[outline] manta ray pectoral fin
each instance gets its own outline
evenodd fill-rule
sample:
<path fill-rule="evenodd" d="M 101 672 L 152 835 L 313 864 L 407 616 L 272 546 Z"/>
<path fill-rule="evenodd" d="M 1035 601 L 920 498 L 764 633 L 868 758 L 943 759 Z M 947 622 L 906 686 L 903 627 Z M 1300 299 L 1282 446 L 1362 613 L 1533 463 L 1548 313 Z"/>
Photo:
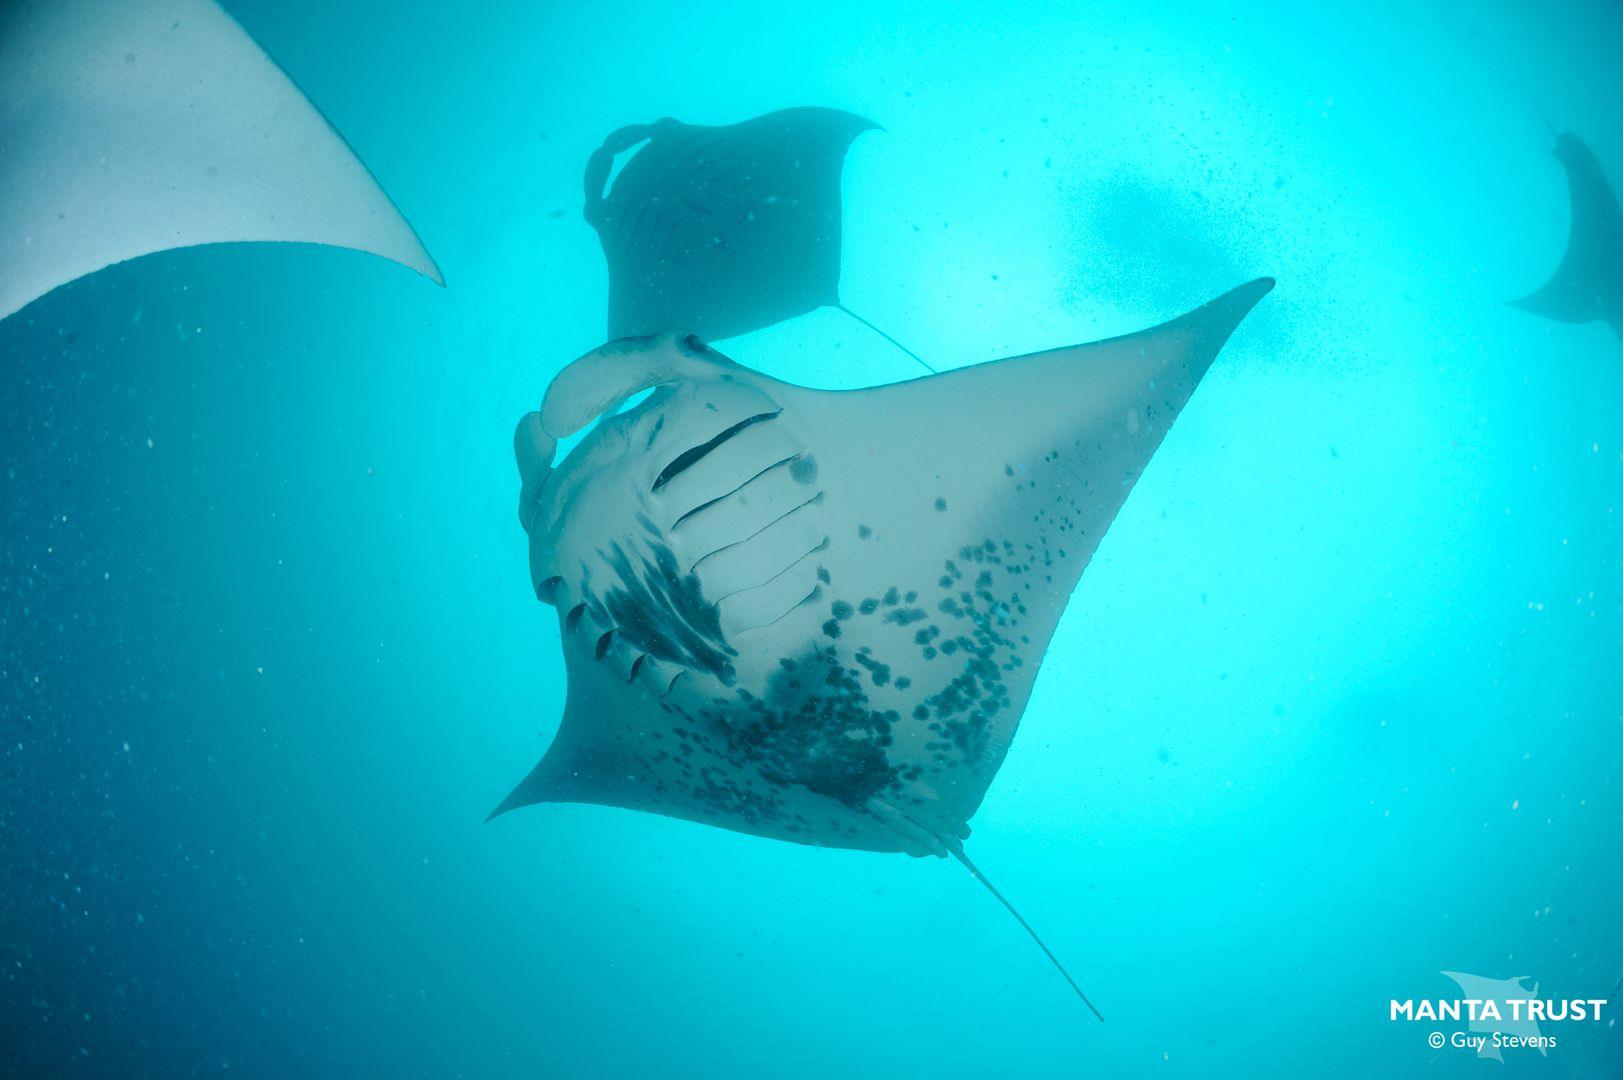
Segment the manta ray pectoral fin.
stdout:
<path fill-rule="evenodd" d="M 341 136 L 273 61 L 214 0 L 11 0 L 0 5 L 0 285 L 0 319 L 53 289 L 106 266 L 158 251 L 221 242 L 272 241 L 313 243 L 370 252 L 409 267 L 443 285 L 443 276 L 411 227 Z"/>
<path fill-rule="evenodd" d="M 1537 316 L 1568 323 L 1583 323 L 1599 319 L 1609 320 L 1616 330 L 1623 322 L 1623 212 L 1597 158 L 1582 140 L 1570 133 L 1558 136 L 1554 154 L 1567 173 L 1570 202 L 1570 220 L 1567 245 L 1561 261 L 1544 285 L 1528 295 L 1508 303 Z"/>
<path fill-rule="evenodd" d="M 944 643 L 955 649 L 979 647 L 986 655 L 977 687 L 997 708 L 957 709 L 972 732 L 958 763 L 935 780 L 934 791 L 964 819 L 972 817 L 1011 743 L 1029 690 L 1059 619 L 1085 567 L 1131 490 L 1233 330 L 1274 284 L 1265 278 L 1252 281 L 1160 326 L 1110 340 L 1003 359 L 868 390 L 789 393 L 773 388 L 815 449 L 828 499 L 827 532 L 846 546 L 830 550 L 831 600 L 861 600 L 863 593 L 839 595 L 849 577 L 864 575 L 917 594 L 921 625 L 886 646 L 883 661 L 914 676 L 941 661 L 934 643 L 912 637 L 957 622 Z M 914 763 L 935 765 L 934 753 L 924 750 Z M 884 636 L 883 629 L 864 638 L 867 645 Z"/>
<path fill-rule="evenodd" d="M 540 786 L 537 776 L 541 769 L 539 763 L 506 797 L 503 801 L 488 814 L 485 820 L 487 823 L 512 810 L 537 803 L 546 800 L 539 792 Z"/>
<path fill-rule="evenodd" d="M 591 725 L 583 721 L 581 707 L 572 703 L 566 710 L 557 738 L 538 763 L 487 817 L 487 822 L 515 809 L 546 802 L 579 802 L 636 808 L 636 800 L 619 797 L 618 793 L 636 794 L 638 781 L 634 765 L 620 759 L 612 743 L 594 741 L 589 734 Z"/>

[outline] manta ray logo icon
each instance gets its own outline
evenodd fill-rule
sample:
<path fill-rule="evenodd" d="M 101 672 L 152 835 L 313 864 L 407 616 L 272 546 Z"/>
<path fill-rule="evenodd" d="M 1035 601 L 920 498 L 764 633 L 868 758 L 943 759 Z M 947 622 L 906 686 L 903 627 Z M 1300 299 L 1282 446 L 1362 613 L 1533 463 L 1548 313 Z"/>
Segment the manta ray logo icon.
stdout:
<path fill-rule="evenodd" d="M 1552 1038 L 1548 1042 L 1527 1007 L 1516 1008 L 1509 1003 L 1536 1001 L 1539 986 L 1534 982 L 1529 992 L 1522 984 L 1532 981 L 1525 976 L 1502 980 L 1444 970 L 1441 974 L 1456 982 L 1463 995 L 1462 1002 L 1480 1002 L 1470 1018 L 1467 1036 L 1459 1045 L 1475 1048 L 1477 1056 L 1503 1062 L 1502 1050 L 1505 1045 L 1524 1045 L 1537 1049 L 1541 1055 L 1548 1056 L 1548 1045 L 1555 1045 Z"/>

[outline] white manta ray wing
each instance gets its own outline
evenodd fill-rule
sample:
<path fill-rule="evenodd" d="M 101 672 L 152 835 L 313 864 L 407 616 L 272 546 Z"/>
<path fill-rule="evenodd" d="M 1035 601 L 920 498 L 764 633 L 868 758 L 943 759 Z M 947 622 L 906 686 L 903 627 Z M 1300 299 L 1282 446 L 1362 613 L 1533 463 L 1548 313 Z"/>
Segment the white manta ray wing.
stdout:
<path fill-rule="evenodd" d="M 213 0 L 15 0 L 0 7 L 0 271 L 0 319 L 57 286 L 121 261 L 161 250 L 228 241 L 297 241 L 364 250 L 403 264 L 443 284 L 438 268 L 399 212 L 337 132 L 260 47 Z"/>

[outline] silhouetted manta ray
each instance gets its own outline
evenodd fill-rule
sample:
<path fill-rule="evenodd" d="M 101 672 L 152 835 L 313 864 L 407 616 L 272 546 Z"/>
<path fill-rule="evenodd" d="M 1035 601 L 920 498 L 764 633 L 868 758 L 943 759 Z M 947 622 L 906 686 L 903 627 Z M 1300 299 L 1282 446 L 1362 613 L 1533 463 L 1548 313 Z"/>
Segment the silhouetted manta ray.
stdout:
<path fill-rule="evenodd" d="M 533 581 L 538 597 L 558 609 L 568 680 L 566 711 L 552 747 L 492 815 L 537 802 L 587 802 L 636 809 L 808 845 L 955 857 L 991 889 L 962 851 L 969 823 L 1008 750 L 1051 635 L 1081 573 L 1137 478 L 1234 327 L 1273 284 L 1262 278 L 1171 322 L 1131 336 L 994 362 L 871 389 L 831 393 L 784 383 L 732 362 L 686 334 L 611 342 L 563 369 L 514 435 Z M 555 443 L 603 414 L 599 425 L 554 469 Z M 616 404 L 652 386 L 653 394 L 617 416 Z"/>
<path fill-rule="evenodd" d="M 929 370 L 935 370 L 890 335 L 843 305 L 839 295 L 842 220 L 840 183 L 845 156 L 855 137 L 878 126 L 852 113 L 822 107 L 796 107 L 725 126 L 690 125 L 668 118 L 618 129 L 589 158 L 584 175 L 586 219 L 599 234 L 610 276 L 608 331 L 610 339 L 655 334 L 680 326 L 709 342 L 744 334 L 825 306 L 835 307 L 881 335 Z M 611 175 L 616 156 L 631 153 L 617 175 Z"/>
<path fill-rule="evenodd" d="M 226 241 L 300 241 L 364 250 L 400 262 L 443 284 L 439 270 L 412 230 L 338 133 L 256 43 L 212 0 L 10 0 L 0 4 L 0 319 L 54 288 L 111 264 L 160 250 Z"/>
<path fill-rule="evenodd" d="M 1570 323 L 1604 320 L 1623 338 L 1623 211 L 1595 156 L 1579 137 L 1570 133 L 1559 136 L 1553 153 L 1567 171 L 1571 200 L 1571 222 L 1567 249 L 1558 269 L 1544 286 L 1525 298 L 1512 302 L 1515 306 L 1550 319 Z"/>

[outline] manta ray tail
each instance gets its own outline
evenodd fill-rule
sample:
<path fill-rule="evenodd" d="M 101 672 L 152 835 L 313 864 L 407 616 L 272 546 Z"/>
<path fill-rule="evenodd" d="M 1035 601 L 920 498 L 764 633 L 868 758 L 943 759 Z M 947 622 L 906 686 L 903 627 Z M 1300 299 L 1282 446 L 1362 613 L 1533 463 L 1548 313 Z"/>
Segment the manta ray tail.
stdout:
<path fill-rule="evenodd" d="M 841 303 L 836 305 L 837 309 L 862 325 L 868 328 L 914 360 L 932 374 L 938 373 L 936 369 L 918 355 L 887 332 Z"/>
<path fill-rule="evenodd" d="M 954 841 L 947 846 L 951 853 L 968 871 L 978 881 L 1003 905 L 1044 953 L 1090 1011 L 1103 1023 L 1104 1018 L 1056 956 L 1014 906 L 1000 892 L 969 858 L 963 850 L 961 843 Z"/>

